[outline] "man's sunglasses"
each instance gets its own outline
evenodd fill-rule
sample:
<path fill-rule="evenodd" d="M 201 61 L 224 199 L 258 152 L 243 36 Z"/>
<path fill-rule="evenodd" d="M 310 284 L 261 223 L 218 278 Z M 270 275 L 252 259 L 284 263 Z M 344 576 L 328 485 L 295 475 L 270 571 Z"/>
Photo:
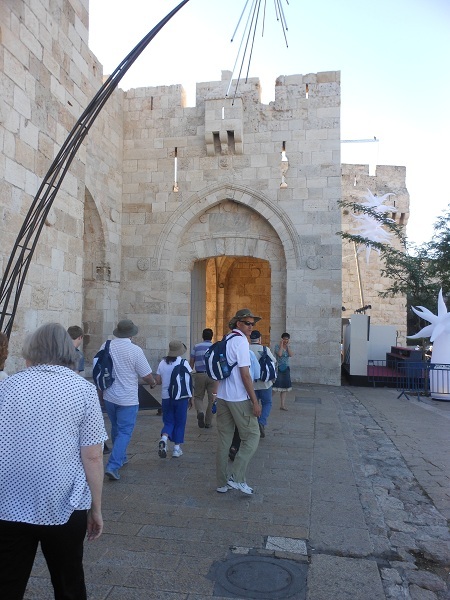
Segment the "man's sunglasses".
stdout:
<path fill-rule="evenodd" d="M 244 321 L 241 320 L 240 322 L 244 323 L 247 326 L 253 326 L 257 323 L 254 322 Z"/>

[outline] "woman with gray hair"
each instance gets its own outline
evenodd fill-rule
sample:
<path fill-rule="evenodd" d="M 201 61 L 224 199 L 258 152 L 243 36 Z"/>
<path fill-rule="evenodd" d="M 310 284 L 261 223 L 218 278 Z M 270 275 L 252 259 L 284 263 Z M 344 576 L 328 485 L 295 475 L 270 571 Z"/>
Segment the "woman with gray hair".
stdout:
<path fill-rule="evenodd" d="M 27 368 L 0 382 L 0 596 L 12 600 L 23 598 L 39 542 L 48 566 L 56 598 L 76 598 L 82 600 L 87 598 L 82 561 L 84 537 L 94 541 L 101 535 L 103 527 L 101 500 L 103 477 L 102 444 L 107 437 L 95 387 L 74 372 L 77 357 L 71 338 L 61 324 L 51 323 L 38 328 L 25 342 L 23 352 Z"/>

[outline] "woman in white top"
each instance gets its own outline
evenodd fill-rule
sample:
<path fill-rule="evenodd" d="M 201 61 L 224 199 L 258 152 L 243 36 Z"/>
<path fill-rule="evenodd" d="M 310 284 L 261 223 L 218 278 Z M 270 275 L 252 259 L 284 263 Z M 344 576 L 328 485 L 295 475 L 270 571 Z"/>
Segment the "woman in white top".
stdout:
<path fill-rule="evenodd" d="M 51 323 L 41 327 L 27 339 L 22 351 L 28 367 L 0 382 L 0 599 L 23 598 L 39 542 L 50 572 L 56 598 L 74 598 L 86 600 L 86 593 L 82 561 L 84 537 L 94 541 L 101 535 L 103 526 L 101 503 L 103 476 L 102 446 L 107 437 L 95 387 L 74 372 L 77 357 L 71 338 L 61 324 Z"/>
<path fill-rule="evenodd" d="M 158 451 L 160 458 L 166 458 L 167 454 L 167 444 L 168 440 L 172 441 L 174 445 L 172 456 L 174 459 L 182 456 L 183 452 L 180 446 L 184 441 L 184 436 L 188 409 L 192 408 L 192 397 L 185 397 L 177 399 L 171 399 L 169 391 L 169 386 L 173 369 L 184 360 L 186 369 L 190 374 L 192 370 L 188 362 L 180 357 L 186 353 L 187 348 L 185 344 L 178 340 L 174 340 L 169 343 L 169 350 L 166 357 L 159 363 L 156 376 L 156 383 L 162 385 L 161 400 L 162 398 L 162 412 L 163 426 Z"/>

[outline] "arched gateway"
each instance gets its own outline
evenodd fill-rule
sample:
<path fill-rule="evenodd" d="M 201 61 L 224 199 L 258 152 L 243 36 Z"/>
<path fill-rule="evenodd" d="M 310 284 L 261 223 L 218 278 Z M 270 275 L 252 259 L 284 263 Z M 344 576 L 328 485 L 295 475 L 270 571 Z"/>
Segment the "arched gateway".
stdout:
<path fill-rule="evenodd" d="M 301 247 L 297 235 L 288 215 L 262 194 L 238 185 L 228 184 L 207 189 L 181 204 L 161 233 L 155 252 L 157 266 L 166 272 L 176 290 L 168 299 L 168 315 L 186 315 L 186 330 L 181 333 L 183 339 L 195 342 L 205 326 L 212 327 L 218 337 L 228 331 L 227 324 L 230 317 L 240 307 L 248 305 L 264 318 L 260 327 L 268 344 L 273 330 L 277 336 L 286 325 L 286 275 L 289 270 L 296 270 L 300 260 Z"/>

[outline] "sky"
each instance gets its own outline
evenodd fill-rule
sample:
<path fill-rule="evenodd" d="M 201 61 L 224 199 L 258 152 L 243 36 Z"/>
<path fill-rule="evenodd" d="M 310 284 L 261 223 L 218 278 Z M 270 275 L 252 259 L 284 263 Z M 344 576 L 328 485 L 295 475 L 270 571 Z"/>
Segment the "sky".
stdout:
<path fill-rule="evenodd" d="M 348 163 L 406 166 L 406 185 L 410 195 L 410 217 L 406 232 L 409 241 L 419 244 L 432 240 L 433 225 L 450 203 L 449 182 L 447 174 L 450 170 L 450 0 L 287 0 L 280 0 L 288 28 L 286 33 L 276 18 L 275 0 L 262 0 L 261 7 L 267 2 L 263 33 L 261 16 L 256 34 L 248 76 L 260 78 L 262 87 L 262 102 L 267 103 L 274 99 L 275 80 L 278 76 L 340 70 L 341 74 L 341 140 L 359 140 L 342 144 L 341 162 Z M 234 71 L 235 79 L 239 74 L 246 37 L 239 52 L 250 7 L 255 0 L 249 0 L 233 42 L 232 38 L 247 0 L 189 0 L 156 36 L 132 66 L 118 86 L 125 90 L 138 87 L 180 84 L 186 89 L 188 106 L 195 106 L 195 83 L 221 80 L 221 70 Z M 89 46 L 103 66 L 105 75 L 110 74 L 146 34 L 180 2 L 171 0 L 89 0 Z M 247 75 L 249 50 L 242 69 L 242 78 Z M 375 137 L 380 141 L 374 143 L 358 142 Z"/>

